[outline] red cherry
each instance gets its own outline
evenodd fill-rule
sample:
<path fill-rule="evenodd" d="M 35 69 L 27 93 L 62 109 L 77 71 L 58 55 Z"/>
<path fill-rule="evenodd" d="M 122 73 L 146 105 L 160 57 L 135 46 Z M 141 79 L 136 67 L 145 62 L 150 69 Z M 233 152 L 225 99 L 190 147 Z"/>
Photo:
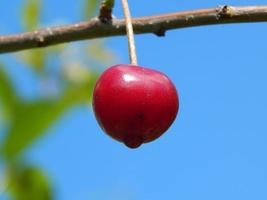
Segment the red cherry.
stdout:
<path fill-rule="evenodd" d="M 178 96 L 175 87 L 169 78 L 161 72 L 151 69 L 145 68 L 138 66 L 121 64 L 110 67 L 101 75 L 96 84 L 93 96 L 93 107 L 97 120 L 104 131 L 113 138 L 124 143 L 127 146 L 131 148 L 138 148 L 142 143 L 146 143 L 154 140 L 162 135 L 170 126 L 173 122 L 177 114 L 179 106 Z"/>

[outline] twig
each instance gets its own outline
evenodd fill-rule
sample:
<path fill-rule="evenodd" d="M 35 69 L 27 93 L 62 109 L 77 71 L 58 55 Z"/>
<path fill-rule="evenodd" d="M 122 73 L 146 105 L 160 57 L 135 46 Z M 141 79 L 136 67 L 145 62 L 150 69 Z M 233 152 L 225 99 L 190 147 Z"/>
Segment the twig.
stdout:
<path fill-rule="evenodd" d="M 103 0 L 100 6 L 100 9 L 98 18 L 104 23 L 106 23 L 112 20 L 112 10 L 114 6 L 114 0 Z"/>
<path fill-rule="evenodd" d="M 161 37 L 168 30 L 196 26 L 217 24 L 238 23 L 261 22 L 267 22 L 267 5 L 265 6 L 257 6 L 239 7 L 223 6 L 216 8 L 183 12 L 147 17 L 143 17 L 132 19 L 135 34 L 153 33 Z M 12 52 L 39 47 L 43 47 L 63 43 L 81 40 L 114 36 L 126 34 L 125 20 L 112 20 L 112 23 L 102 23 L 97 17 L 88 21 L 75 24 L 57 27 L 41 29 L 36 31 L 18 34 L 14 35 L 0 36 L 0 53 Z"/>
<path fill-rule="evenodd" d="M 122 3 L 125 17 L 126 23 L 126 27 L 128 42 L 129 52 L 130 60 L 131 64 L 136 65 L 137 65 L 137 58 L 135 45 L 134 36 L 133 28 L 132 24 L 130 11 L 129 9 L 128 0 L 122 0 Z"/>

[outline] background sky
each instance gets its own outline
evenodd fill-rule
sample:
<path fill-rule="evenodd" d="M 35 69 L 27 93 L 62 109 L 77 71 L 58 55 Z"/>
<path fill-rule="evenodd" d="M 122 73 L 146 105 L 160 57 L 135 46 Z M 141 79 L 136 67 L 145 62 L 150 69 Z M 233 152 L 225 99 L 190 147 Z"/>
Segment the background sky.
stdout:
<path fill-rule="evenodd" d="M 267 148 L 267 64 L 266 43 L 267 27 L 265 22 L 256 24 L 242 24 L 199 27 L 176 30 L 167 32 L 166 37 L 159 37 L 149 34 L 136 36 L 137 51 L 140 65 L 160 70 L 169 76 L 176 85 L 180 98 L 180 108 L 178 116 L 171 128 L 160 138 L 152 143 L 146 144 L 135 150 L 129 149 L 123 145 L 111 139 L 102 132 L 95 119 L 89 105 L 80 107 L 72 110 L 65 115 L 50 129 L 48 134 L 30 149 L 27 156 L 30 161 L 36 163 L 48 172 L 53 183 L 57 200 L 160 200 L 164 199 L 203 200 L 236 200 L 267 199 L 267 162 L 266 158 Z M 173 0 L 158 0 L 130 1 L 132 16 L 142 16 L 200 8 L 213 7 L 226 4 L 235 5 L 259 5 L 267 4 L 265 0 L 230 0 L 226 1 L 212 0 L 199 1 Z M 51 24 L 55 22 L 73 23 L 79 21 L 80 1 L 45 0 L 43 10 L 43 24 Z M 21 30 L 18 21 L 20 15 L 18 11 L 23 1 L 17 0 L 1 1 L 0 6 L 1 19 L 0 32 L 5 33 L 15 33 Z M 9 54 L 0 56 L 10 64 L 10 70 L 18 80 L 16 84 L 21 91 L 30 95 L 32 91 L 32 84 L 20 75 L 21 70 L 10 58 Z M 109 46 L 117 53 L 120 63 L 128 63 L 127 37 L 114 37 L 107 40 Z M 119 19 L 123 16 L 120 2 L 118 0 L 113 14 Z"/>

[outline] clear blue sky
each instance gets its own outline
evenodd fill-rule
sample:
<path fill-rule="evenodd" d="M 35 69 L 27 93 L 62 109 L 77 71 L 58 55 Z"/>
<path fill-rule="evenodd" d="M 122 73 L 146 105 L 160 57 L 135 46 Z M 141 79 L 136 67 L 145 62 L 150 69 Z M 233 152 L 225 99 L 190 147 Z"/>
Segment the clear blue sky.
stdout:
<path fill-rule="evenodd" d="M 29 160 L 34 161 L 48 172 L 54 183 L 57 200 L 160 200 L 165 199 L 176 200 L 249 200 L 253 199 L 262 200 L 267 200 L 267 162 L 266 158 L 267 150 L 267 64 L 266 43 L 267 27 L 265 22 L 257 24 L 225 25 L 193 28 L 171 31 L 163 38 L 159 38 L 152 35 L 140 35 L 136 37 L 138 55 L 140 65 L 160 70 L 168 75 L 174 82 L 179 92 L 180 98 L 180 110 L 177 118 L 173 125 L 163 137 L 136 150 L 129 149 L 106 136 L 100 129 L 90 109 L 83 107 L 68 112 L 49 132 L 41 142 L 37 143 L 28 153 Z M 213 7 L 224 4 L 237 5 L 253 5 L 266 4 L 267 1 L 257 0 L 209 0 L 203 1 L 147 0 L 145 1 L 130 1 L 133 16 L 139 16 L 148 15 L 200 8 Z M 73 22 L 78 21 L 79 1 L 46 0 L 44 4 L 43 19 L 45 24 L 50 24 L 56 21 Z M 12 4 L 6 0 L 0 3 L 1 22 L 0 31 L 7 33 L 20 31 L 17 20 L 19 16 L 17 10 L 22 1 L 18 0 L 12 0 Z M 127 46 L 126 37 L 117 37 L 108 40 L 109 46 L 119 55 L 121 63 L 128 63 Z M 118 17 L 122 17 L 121 4 L 117 3 L 113 14 Z M 32 87 L 21 78 L 19 82 L 27 88 Z M 1 56 L 8 60 L 10 56 Z M 14 65 L 14 74 L 18 74 Z"/>

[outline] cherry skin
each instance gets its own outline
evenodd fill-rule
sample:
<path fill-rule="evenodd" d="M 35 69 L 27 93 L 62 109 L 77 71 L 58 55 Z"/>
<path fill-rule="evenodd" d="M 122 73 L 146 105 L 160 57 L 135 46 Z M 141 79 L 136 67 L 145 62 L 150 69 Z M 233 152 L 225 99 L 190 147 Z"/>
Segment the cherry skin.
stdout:
<path fill-rule="evenodd" d="M 171 125 L 176 117 L 179 107 L 178 95 L 175 86 L 167 76 L 160 72 L 155 70 L 133 65 L 122 64 L 109 67 L 99 78 L 95 86 L 93 96 L 93 109 L 98 122 L 104 131 L 113 138 L 123 143 L 130 148 L 138 148 L 142 143 L 146 143 L 154 140 L 162 135 Z"/>

